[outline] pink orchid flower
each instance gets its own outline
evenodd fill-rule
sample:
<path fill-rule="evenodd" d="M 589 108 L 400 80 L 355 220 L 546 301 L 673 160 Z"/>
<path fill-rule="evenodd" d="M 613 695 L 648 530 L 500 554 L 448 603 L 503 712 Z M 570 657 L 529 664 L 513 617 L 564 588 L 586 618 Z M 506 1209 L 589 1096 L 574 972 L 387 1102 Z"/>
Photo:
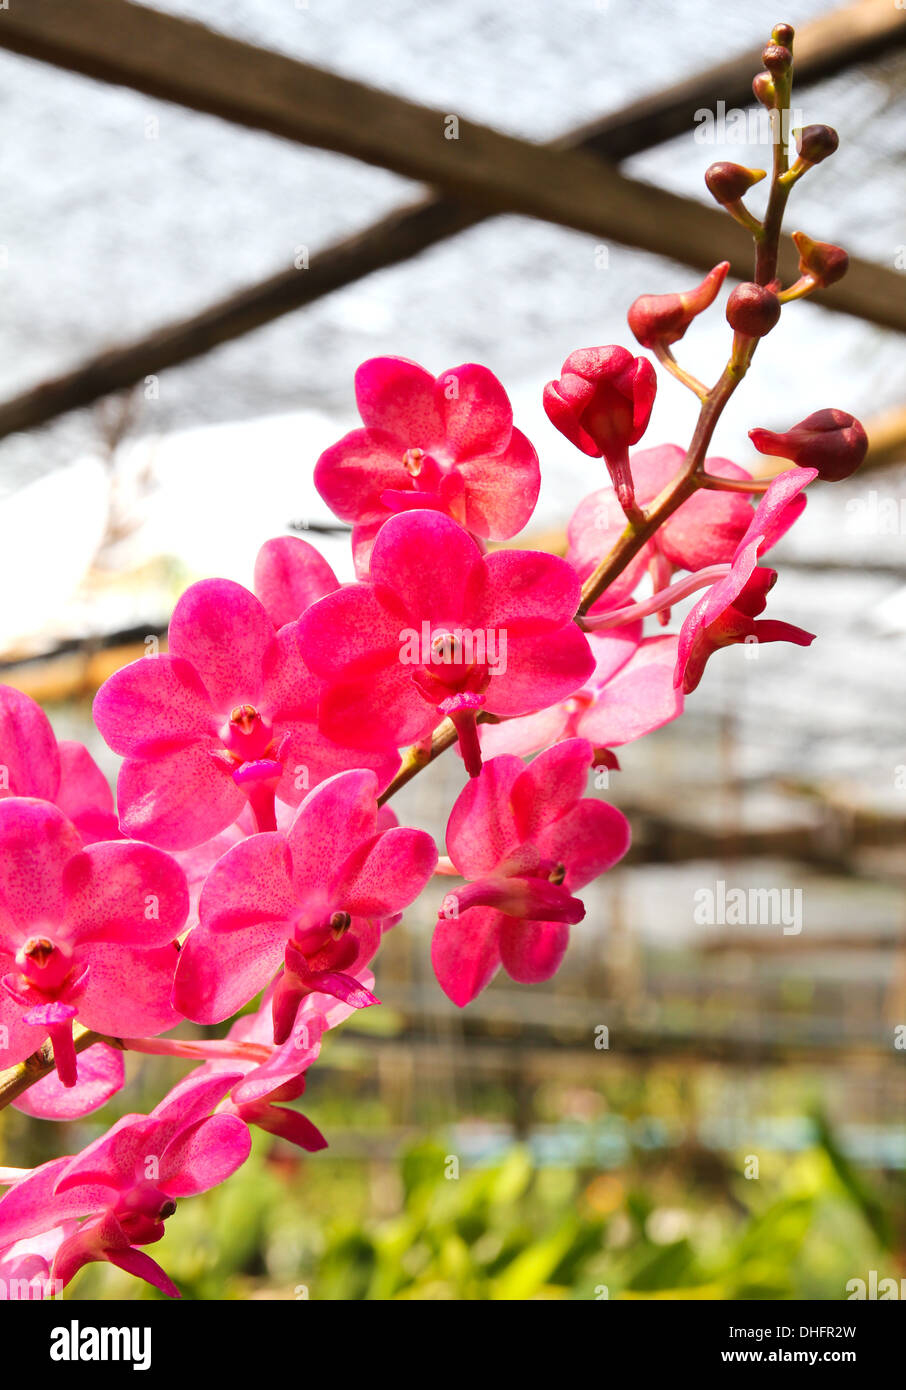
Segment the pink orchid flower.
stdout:
<path fill-rule="evenodd" d="M 640 550 L 592 609 L 593 613 L 625 603 L 648 571 L 656 591 L 667 586 L 675 569 L 695 571 L 720 563 L 729 563 L 753 516 L 751 501 L 745 494 L 701 489 L 683 503 Z M 619 539 L 627 521 L 612 489 L 603 488 L 582 499 L 568 526 L 568 558 L 584 581 Z M 637 503 L 647 507 L 674 478 L 684 462 L 684 451 L 673 444 L 636 452 L 631 458 Z M 749 473 L 724 458 L 706 459 L 706 471 L 718 477 L 748 480 Z M 666 624 L 670 613 L 666 609 L 658 618 Z"/>
<path fill-rule="evenodd" d="M 207 1115 L 209 1096 L 192 1094 L 162 1113 L 124 1115 L 107 1133 L 76 1156 L 59 1158 L 38 1168 L 11 1188 L 0 1201 L 0 1246 L 8 1239 L 24 1240 L 72 1220 L 80 1222 L 56 1249 L 49 1275 L 65 1286 L 87 1262 L 107 1261 L 175 1298 L 180 1293 L 161 1267 L 139 1247 L 159 1241 L 179 1199 L 201 1193 L 222 1182 L 243 1164 L 251 1150 L 248 1127 L 233 1115 Z"/>
<path fill-rule="evenodd" d="M 605 802 L 583 797 L 594 748 L 586 739 L 569 739 L 541 754 L 527 768 L 518 757 L 503 755 L 486 762 L 479 776 L 468 783 L 453 807 L 447 829 L 447 845 L 453 868 L 471 882 L 446 895 L 432 942 L 432 962 L 440 985 L 453 1002 L 462 1007 L 484 989 L 501 965 L 517 981 L 531 983 L 550 978 L 557 971 L 567 948 L 570 926 L 584 919 L 584 905 L 572 894 L 620 860 L 630 845 L 630 827 L 622 813 Z"/>
<path fill-rule="evenodd" d="M 289 1036 L 301 1001 L 311 993 L 331 995 L 354 1007 L 365 1007 L 377 1001 L 357 976 L 377 950 L 383 930 L 417 897 L 436 867 L 437 852 L 431 837 L 423 831 L 399 827 L 383 830 L 378 828 L 377 779 L 369 769 L 339 773 L 313 790 L 301 805 L 287 834 L 263 832 L 236 845 L 218 862 L 205 883 L 199 903 L 200 924 L 190 932 L 180 955 L 174 990 L 175 1007 L 196 1022 L 218 1022 L 232 1015 L 264 987 L 283 961 L 284 969 L 273 995 L 273 1038 L 279 1045 Z"/>
<path fill-rule="evenodd" d="M 250 591 L 231 581 L 214 579 L 192 584 L 176 605 L 169 631 L 169 655 L 145 656 L 118 671 L 103 684 L 94 702 L 95 722 L 110 746 L 127 758 L 119 773 L 118 798 L 123 826 L 132 835 L 168 849 L 192 848 L 232 825 L 248 802 L 254 811 L 258 830 L 274 829 L 274 797 L 297 806 L 309 788 L 339 770 L 362 765 L 376 769 L 384 786 L 398 766 L 398 752 L 386 741 L 356 754 L 317 731 L 316 713 L 320 687 L 304 661 L 293 622 L 277 628 L 262 603 Z M 286 594 L 271 601 L 285 608 Z"/>
<path fill-rule="evenodd" d="M 522 756 L 545 749 L 565 738 L 585 738 L 593 744 L 598 761 L 603 751 L 634 741 L 678 717 L 683 711 L 683 693 L 673 685 L 678 637 L 669 635 L 641 638 L 642 623 L 638 620 L 599 634 L 591 633 L 588 639 L 597 664 L 587 683 L 568 700 L 528 716 L 479 726 L 483 757 L 495 757 L 505 752 Z M 608 765 L 618 766 L 614 758 Z"/>
<path fill-rule="evenodd" d="M 0 1021 L 8 1031 L 5 1061 L 10 1065 L 34 1053 L 50 1036 L 60 1083 L 67 1088 L 75 1087 L 78 1069 L 71 1030 L 76 1019 L 89 1028 L 114 1036 L 161 1032 L 179 1021 L 168 1003 L 177 956 L 175 941 L 185 921 L 189 901 L 184 876 L 173 858 L 145 844 L 124 841 L 102 842 L 84 847 L 75 827 L 51 804 L 31 799 L 13 798 L 0 802 Z"/>
<path fill-rule="evenodd" d="M 453 520 L 437 512 L 419 511 L 392 517 L 382 528 L 372 551 L 369 582 L 343 588 L 312 606 L 299 622 L 300 640 L 312 669 L 326 681 L 318 718 L 326 736 L 372 748 L 388 738 L 399 744 L 424 740 L 445 714 L 456 723 L 471 775 L 481 766 L 474 718 L 479 709 L 505 716 L 525 714 L 566 698 L 586 682 L 595 664 L 588 643 L 572 619 L 580 601 L 580 585 L 574 570 L 563 559 L 541 552 L 501 550 L 486 556 Z"/>
<path fill-rule="evenodd" d="M 726 576 L 713 585 L 686 617 L 679 636 L 674 683 L 688 695 L 698 686 L 709 657 L 721 647 L 748 641 L 766 642 L 787 641 L 803 646 L 811 645 L 815 635 L 784 621 L 757 619 L 765 607 L 767 594 L 778 578 L 775 570 L 757 565 L 760 557 L 775 544 L 800 515 L 807 502 L 802 490 L 817 476 L 816 470 L 794 468 L 776 477 L 765 492 L 746 532 L 740 541 Z"/>
<path fill-rule="evenodd" d="M 0 799 L 12 796 L 31 797 L 55 803 L 79 831 L 84 843 L 113 839 L 120 835 L 112 794 L 106 779 L 86 748 L 76 741 L 57 741 L 47 716 L 38 704 L 25 694 L 10 686 L 0 686 Z"/>
<path fill-rule="evenodd" d="M 390 357 L 372 359 L 360 365 L 355 378 L 356 399 L 364 427 L 351 432 L 321 455 L 315 470 L 315 486 L 337 516 L 354 524 L 353 545 L 357 573 L 364 578 L 374 537 L 389 516 L 417 507 L 447 513 L 473 534 L 486 540 L 505 540 L 519 532 L 530 519 L 539 493 L 540 475 L 536 452 L 526 437 L 513 426 L 512 408 L 502 385 L 486 367 L 468 363 L 435 377 L 410 360 Z"/>

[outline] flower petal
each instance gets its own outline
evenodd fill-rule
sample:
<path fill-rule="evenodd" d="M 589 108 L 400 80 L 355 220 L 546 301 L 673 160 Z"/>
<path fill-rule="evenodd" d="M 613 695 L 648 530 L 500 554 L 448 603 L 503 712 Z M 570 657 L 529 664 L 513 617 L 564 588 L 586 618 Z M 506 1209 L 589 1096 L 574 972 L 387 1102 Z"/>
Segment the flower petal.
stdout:
<path fill-rule="evenodd" d="M 444 439 L 444 426 L 435 401 L 435 378 L 412 360 L 396 357 L 381 357 L 367 360 L 358 369 L 355 376 L 355 394 L 360 415 L 366 427 L 385 431 L 401 441 L 403 448 L 420 448 L 426 452 Z"/>
<path fill-rule="evenodd" d="M 254 571 L 254 587 L 256 595 L 266 610 L 275 628 L 296 620 L 311 604 L 340 587 L 332 568 L 316 548 L 300 537 L 283 536 L 266 541 L 257 555 Z"/>
<path fill-rule="evenodd" d="M 287 934 L 276 922 L 262 921 L 252 925 L 221 932 L 200 924 L 190 932 L 182 948 L 176 971 L 173 993 L 174 1005 L 182 1015 L 197 1023 L 218 1023 L 231 1016 L 251 1000 L 270 980 L 282 962 Z"/>
<path fill-rule="evenodd" d="M 523 983 L 535 983 L 549 979 L 554 975 L 562 962 L 569 942 L 569 926 L 563 923 L 522 920 L 507 917 L 503 920 L 500 932 L 500 951 L 503 967 L 514 980 Z"/>
<path fill-rule="evenodd" d="M 314 471 L 314 483 L 321 497 L 338 517 L 348 522 L 367 523 L 385 519 L 389 513 L 381 498 L 386 491 L 409 491 L 413 489 L 413 477 L 402 464 L 406 447 L 397 436 L 381 429 L 357 429 L 349 433 L 321 454 Z"/>
<path fill-rule="evenodd" d="M 563 887 L 573 894 L 617 863 L 627 853 L 631 839 L 631 829 L 625 816 L 616 808 L 605 802 L 590 797 L 577 802 L 563 815 L 545 825 L 536 835 L 535 843 L 540 852 L 553 861 L 564 865 L 566 870 Z"/>
<path fill-rule="evenodd" d="M 487 368 L 478 364 L 468 363 L 442 373 L 437 379 L 435 389 L 435 403 L 443 424 L 447 452 L 455 461 L 480 455 L 501 453 L 509 443 L 513 426 L 513 413 L 507 394 L 497 377 Z"/>
<path fill-rule="evenodd" d="M 731 562 L 737 547 L 753 517 L 752 501 L 746 494 L 713 490 L 702 488 L 686 500 L 658 531 L 655 545 L 675 566 L 693 571 L 715 564 Z M 714 458 L 706 460 L 705 471 L 711 475 L 733 479 L 747 479 L 751 475 L 728 460 Z"/>
<path fill-rule="evenodd" d="M 486 692 L 486 709 L 492 713 L 506 716 L 527 714 L 563 700 L 577 691 L 588 681 L 594 668 L 594 658 L 585 636 L 575 624 L 571 623 L 558 631 L 533 635 L 516 635 L 507 643 L 506 668 L 502 662 L 492 676 Z"/>
<path fill-rule="evenodd" d="M 456 470 L 465 485 L 466 527 L 491 541 L 504 541 L 515 535 L 526 525 L 535 509 L 541 484 L 541 472 L 535 450 L 521 430 L 514 430 L 506 448 L 500 454 L 483 454 L 458 460 Z"/>
<path fill-rule="evenodd" d="M 342 887 L 338 889 L 345 909 L 355 916 L 384 917 L 397 913 L 412 903 L 430 879 L 437 865 L 437 849 L 431 836 L 422 830 L 398 827 L 380 834 L 347 863 Z"/>
<path fill-rule="evenodd" d="M 491 627 L 505 629 L 509 635 L 561 627 L 573 618 L 580 602 L 580 583 L 575 570 L 561 558 L 542 551 L 499 550 L 487 556 L 481 567 L 475 567 L 469 605 L 469 617 L 476 627 Z"/>
<path fill-rule="evenodd" d="M 440 512 L 410 511 L 391 517 L 380 530 L 372 552 L 370 574 L 372 582 L 393 594 L 412 627 L 419 629 L 423 621 L 453 622 L 465 616 L 465 603 L 471 571 L 482 559 L 473 538 L 454 521 Z"/>
<path fill-rule="evenodd" d="M 479 725 L 479 736 L 483 756 L 487 760 L 508 753 L 524 756 L 550 746 L 563 736 L 570 722 L 570 715 L 566 704 L 557 704 L 535 714 L 508 719 L 497 724 L 483 723 Z"/>
<path fill-rule="evenodd" d="M 85 746 L 75 741 L 66 740 L 59 743 L 60 769 L 60 786 L 53 800 L 78 830 L 84 843 L 118 838 L 120 832 L 114 806 L 113 795 L 106 778 Z"/>
<path fill-rule="evenodd" d="M 677 652 L 677 636 L 670 634 L 645 639 L 629 662 L 597 692 L 594 702 L 578 717 L 576 731 L 597 746 L 613 747 L 632 741 L 676 718 L 683 712 L 683 693 L 673 686 L 673 676 Z"/>
<path fill-rule="evenodd" d="M 314 604 L 303 616 L 296 629 L 302 657 L 312 671 L 325 678 L 347 678 L 358 672 L 377 671 L 390 662 L 398 665 L 402 641 L 401 630 L 408 621 L 402 613 L 390 611 L 379 599 L 369 584 L 354 584 L 340 589 Z"/>
<path fill-rule="evenodd" d="M 593 748 L 585 738 L 572 738 L 559 743 L 538 756 L 521 774 L 512 787 L 511 798 L 520 840 L 538 843 L 538 836 L 542 829 L 569 810 L 584 794 L 593 757 Z"/>
<path fill-rule="evenodd" d="M 215 931 L 226 932 L 261 923 L 285 924 L 297 908 L 297 899 L 292 880 L 292 858 L 286 838 L 277 831 L 251 836 L 235 845 L 220 859 L 208 875 L 199 900 L 199 916 L 203 925 Z"/>
<path fill-rule="evenodd" d="M 78 1081 L 74 1087 L 64 1088 L 55 1070 L 34 1084 L 13 1103 L 14 1107 L 24 1113 L 38 1118 L 68 1121 L 80 1118 L 100 1108 L 125 1084 L 125 1071 L 122 1051 L 103 1044 L 95 1044 L 82 1053 L 78 1062 Z"/>
<path fill-rule="evenodd" d="M 0 765 L 7 770 L 0 796 L 13 795 L 55 800 L 60 776 L 60 766 L 56 740 L 48 718 L 40 706 L 27 695 L 9 686 L 0 685 Z"/>
<path fill-rule="evenodd" d="M 500 965 L 499 935 L 504 918 L 498 911 L 488 908 L 475 908 L 454 919 L 440 919 L 435 927 L 431 951 L 432 964 L 437 978 L 445 994 L 459 1007 L 463 1007 L 478 995 L 490 982 Z"/>
<path fill-rule="evenodd" d="M 63 920 L 65 901 L 63 886 L 64 869 L 68 860 L 81 850 L 81 841 L 76 830 L 57 808 L 46 802 L 23 798 L 0 799 L 0 941 L 14 952 L 33 926 L 57 925 Z"/>
<path fill-rule="evenodd" d="M 216 1114 L 194 1124 L 180 1133 L 167 1145 L 160 1162 L 160 1186 L 172 1198 L 188 1197 L 206 1191 L 224 1181 L 244 1163 L 250 1152 L 250 1138 L 247 1126 L 237 1117 L 227 1114 Z"/>
<path fill-rule="evenodd" d="M 207 690 L 213 709 L 221 716 L 227 716 L 232 708 L 245 703 L 255 705 L 261 688 L 263 660 L 274 635 L 274 627 L 264 607 L 250 591 L 230 580 L 210 579 L 193 584 L 178 601 L 169 627 L 169 650 L 171 655 L 191 663 Z"/>
<path fill-rule="evenodd" d="M 402 664 L 397 658 L 382 669 L 359 679 L 329 685 L 321 699 L 319 721 L 323 733 L 337 743 L 379 750 L 419 741 L 431 733 L 441 719 L 436 707 L 428 703 L 412 680 L 410 667 Z"/>
<path fill-rule="evenodd" d="M 96 941 L 116 942 L 146 948 L 166 945 L 177 937 L 185 924 L 189 901 L 184 872 L 172 857 L 149 845 L 125 840 L 92 845 L 70 859 L 65 868 L 64 884 L 67 901 L 65 921 L 68 939 L 81 943 Z"/>
<path fill-rule="evenodd" d="M 300 899 L 317 890 L 328 896 L 343 879 L 342 873 L 347 863 L 365 842 L 371 843 L 377 831 L 377 779 L 371 770 L 357 769 L 340 773 L 324 781 L 306 797 L 296 814 L 288 835 L 288 844 L 291 855 L 294 892 Z"/>
<path fill-rule="evenodd" d="M 181 1020 L 170 1004 L 174 976 L 180 956 L 174 944 L 147 950 L 137 949 L 118 943 L 94 942 L 90 948 L 90 962 L 84 992 L 78 1001 L 78 1020 L 95 1031 L 114 1037 L 155 1035 L 173 1027 Z"/>
<path fill-rule="evenodd" d="M 122 827 L 132 837 L 148 841 L 164 849 L 188 849 L 198 845 L 227 828 L 235 821 L 246 804 L 244 795 L 211 755 L 214 745 L 190 744 L 158 758 L 127 760 L 120 769 L 117 791 Z"/>
<path fill-rule="evenodd" d="M 448 852 L 457 870 L 465 877 L 475 879 L 492 872 L 521 842 L 511 802 L 512 788 L 526 768 L 519 757 L 502 755 L 485 762 L 478 776 L 469 780 L 452 807 L 446 831 L 446 841 Z"/>
<path fill-rule="evenodd" d="M 170 654 L 141 658 L 116 671 L 101 687 L 93 703 L 94 720 L 103 737 L 114 752 L 131 757 L 151 757 L 200 739 L 216 739 L 219 725 L 205 689 L 193 665 Z"/>

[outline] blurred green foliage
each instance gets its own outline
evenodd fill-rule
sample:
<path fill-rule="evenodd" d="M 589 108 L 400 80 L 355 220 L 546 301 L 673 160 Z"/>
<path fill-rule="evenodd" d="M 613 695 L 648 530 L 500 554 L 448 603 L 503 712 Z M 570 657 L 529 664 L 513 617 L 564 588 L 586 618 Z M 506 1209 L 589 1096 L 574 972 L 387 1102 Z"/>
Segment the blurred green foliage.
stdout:
<path fill-rule="evenodd" d="M 825 1126 L 818 1126 L 816 1146 L 795 1155 L 764 1155 L 758 1177 L 746 1179 L 744 1154 L 704 1180 L 694 1166 L 650 1160 L 608 1173 L 533 1164 L 526 1147 L 516 1146 L 499 1163 L 471 1168 L 435 1139 L 405 1146 L 397 1161 L 331 1158 L 330 1153 L 303 1160 L 273 1155 L 272 1140 L 258 1135 L 250 1162 L 221 1189 L 180 1205 L 163 1241 L 151 1250 L 189 1299 L 468 1300 L 701 1298 L 706 1299 L 844 1299 L 846 1281 L 873 1268 L 898 1274 L 889 1221 L 878 1227 L 879 1198 L 864 1177 L 855 1182 Z M 91 1266 L 66 1295 L 76 1298 L 156 1297 L 153 1291 L 109 1267 Z M 900 1184 L 886 1201 L 903 1199 Z"/>

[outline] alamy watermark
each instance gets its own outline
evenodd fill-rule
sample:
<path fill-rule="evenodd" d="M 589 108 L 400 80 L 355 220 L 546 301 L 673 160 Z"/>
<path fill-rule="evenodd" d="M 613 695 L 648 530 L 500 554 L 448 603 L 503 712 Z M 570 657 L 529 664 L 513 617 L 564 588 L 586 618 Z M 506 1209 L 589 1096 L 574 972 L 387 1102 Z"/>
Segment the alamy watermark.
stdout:
<path fill-rule="evenodd" d="M 698 925 L 722 925 L 737 926 L 758 925 L 781 926 L 785 935 L 796 935 L 801 932 L 803 923 L 803 889 L 728 887 L 724 880 L 718 880 L 712 888 L 701 888 L 695 891 L 693 920 Z"/>
<path fill-rule="evenodd" d="M 401 644 L 400 659 L 402 663 L 429 667 L 449 665 L 486 667 L 492 676 L 505 673 L 507 666 L 507 634 L 505 629 L 477 629 L 453 628 L 440 631 L 432 629 L 430 622 L 426 620 L 421 623 L 421 631 L 411 628 L 403 629 L 398 636 Z"/>
<path fill-rule="evenodd" d="M 792 144 L 793 132 L 806 124 L 801 110 L 793 109 L 780 112 L 762 107 L 746 109 L 728 106 L 724 100 L 718 100 L 715 110 L 700 108 L 695 111 L 693 118 L 695 122 L 694 139 L 698 144 L 719 145 L 727 144 L 742 145 L 774 145 L 783 139 L 784 144 Z"/>

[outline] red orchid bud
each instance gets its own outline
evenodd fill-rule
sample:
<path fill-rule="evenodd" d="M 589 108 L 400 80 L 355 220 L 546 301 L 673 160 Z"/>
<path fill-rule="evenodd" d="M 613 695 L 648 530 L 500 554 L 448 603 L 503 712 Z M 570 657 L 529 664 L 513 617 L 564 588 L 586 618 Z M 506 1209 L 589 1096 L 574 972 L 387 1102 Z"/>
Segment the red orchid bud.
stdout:
<path fill-rule="evenodd" d="M 712 195 L 719 204 L 724 205 L 736 202 L 744 196 L 749 189 L 765 177 L 765 170 L 752 169 L 730 162 L 722 161 L 711 164 L 705 173 L 705 182 Z"/>
<path fill-rule="evenodd" d="M 770 73 L 766 71 L 757 74 L 753 81 L 753 91 L 757 100 L 768 109 L 773 109 L 776 103 L 776 89 Z"/>
<path fill-rule="evenodd" d="M 767 45 L 763 51 L 762 58 L 765 68 L 771 75 L 777 75 L 785 73 L 792 65 L 793 58 L 791 50 L 783 44 L 776 42 Z"/>
<path fill-rule="evenodd" d="M 776 325 L 781 313 L 781 304 L 775 292 L 770 287 L 757 285 L 753 282 L 746 282 L 737 286 L 730 295 L 726 309 L 727 320 L 735 331 L 754 338 L 759 338 L 767 334 Z"/>
<path fill-rule="evenodd" d="M 795 33 L 793 26 L 787 23 L 779 23 L 772 29 L 772 39 L 774 43 L 779 44 L 791 49 Z"/>
<path fill-rule="evenodd" d="M 800 159 L 805 163 L 816 165 L 834 153 L 838 149 L 839 139 L 837 132 L 831 127 L 821 124 L 814 124 L 805 127 L 795 133 L 796 145 Z"/>
<path fill-rule="evenodd" d="M 688 292 L 659 295 L 642 295 L 631 305 L 627 315 L 629 327 L 642 346 L 652 348 L 658 343 L 669 346 L 682 338 L 694 318 L 712 304 L 722 285 L 729 267 L 729 262 L 724 261 L 713 268 L 696 288 Z"/>
<path fill-rule="evenodd" d="M 868 438 L 861 423 L 848 413 L 835 409 L 825 409 L 814 413 L 785 433 L 777 433 L 764 429 L 753 429 L 748 433 L 753 445 L 760 453 L 789 459 L 798 466 L 816 469 L 820 477 L 828 481 L 838 481 L 849 477 L 863 463 L 868 447 Z"/>
<path fill-rule="evenodd" d="M 653 367 L 647 359 L 633 356 L 623 347 L 612 345 L 575 351 L 564 361 L 559 380 L 549 382 L 544 389 L 543 404 L 549 419 L 577 448 L 592 457 L 604 457 L 621 504 L 626 508 L 634 504 L 634 495 L 628 457 L 628 447 L 639 440 L 647 427 L 656 392 L 656 379 Z"/>
<path fill-rule="evenodd" d="M 849 263 L 849 257 L 843 249 L 830 243 L 816 242 L 803 233 L 796 231 L 792 235 L 800 256 L 800 274 L 809 276 L 819 288 L 826 288 L 839 280 L 846 274 Z"/>

